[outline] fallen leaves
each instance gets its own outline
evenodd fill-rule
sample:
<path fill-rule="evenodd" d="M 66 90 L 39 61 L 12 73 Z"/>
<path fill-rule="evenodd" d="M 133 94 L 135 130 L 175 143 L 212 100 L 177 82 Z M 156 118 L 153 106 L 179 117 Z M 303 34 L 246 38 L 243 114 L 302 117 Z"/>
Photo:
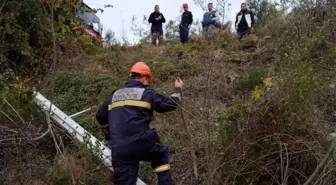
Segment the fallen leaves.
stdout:
<path fill-rule="evenodd" d="M 273 79 L 271 78 L 265 78 L 263 81 L 263 82 L 265 85 L 266 86 L 272 86 L 273 82 L 272 83 Z"/>

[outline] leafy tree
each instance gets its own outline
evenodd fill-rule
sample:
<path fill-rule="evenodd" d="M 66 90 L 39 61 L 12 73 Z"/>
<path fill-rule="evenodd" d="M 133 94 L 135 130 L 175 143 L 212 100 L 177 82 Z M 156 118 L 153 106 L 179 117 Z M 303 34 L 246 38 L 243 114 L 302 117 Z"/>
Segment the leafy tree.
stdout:
<path fill-rule="evenodd" d="M 199 6 L 203 11 L 207 11 L 207 5 L 208 1 L 202 0 L 193 0 L 195 4 Z"/>
<path fill-rule="evenodd" d="M 196 20 L 194 20 L 190 30 L 190 35 L 195 35 L 195 34 L 197 35 L 202 33 L 202 25 L 200 20 L 198 19 Z"/>
<path fill-rule="evenodd" d="M 19 65 L 28 67 L 31 61 L 33 61 L 35 56 L 32 54 L 36 48 L 47 46 L 50 44 L 50 29 L 45 25 L 50 25 L 48 18 L 49 19 L 39 1 L 33 0 L 14 0 L 8 1 L 1 1 L 0 6 L 0 72 L 7 68 L 17 68 Z"/>
<path fill-rule="evenodd" d="M 165 29 L 165 33 L 166 41 L 170 43 L 178 43 L 180 42 L 179 33 L 179 22 L 176 20 L 169 20 L 167 24 L 166 22 Z"/>
<path fill-rule="evenodd" d="M 139 39 L 141 43 L 146 42 L 144 43 L 150 42 L 150 23 L 148 23 L 148 19 L 146 15 L 143 15 L 143 17 L 141 21 L 139 21 L 134 15 L 132 18 L 132 24 L 131 29 L 134 35 L 134 37 L 135 35 L 138 41 Z"/>
<path fill-rule="evenodd" d="M 274 19 L 279 16 L 283 15 L 285 10 L 283 9 L 286 9 L 288 1 L 286 0 L 281 0 L 280 4 L 278 3 L 274 3 L 267 0 L 247 0 L 247 3 L 249 7 L 249 9 L 253 11 L 255 15 L 255 18 L 258 24 L 263 24 L 267 23 L 267 21 Z"/>
<path fill-rule="evenodd" d="M 120 45 L 120 43 L 115 37 L 115 32 L 114 32 L 111 30 L 107 30 L 105 34 L 104 42 L 104 46 L 107 47 L 118 45 Z"/>
<path fill-rule="evenodd" d="M 220 14 L 221 15 L 221 19 L 222 29 L 225 28 L 229 28 L 231 26 L 232 22 L 228 21 L 226 21 L 227 16 L 226 13 L 230 8 L 231 7 L 231 3 L 229 3 L 229 0 L 216 0 L 217 4 L 217 10 Z"/>

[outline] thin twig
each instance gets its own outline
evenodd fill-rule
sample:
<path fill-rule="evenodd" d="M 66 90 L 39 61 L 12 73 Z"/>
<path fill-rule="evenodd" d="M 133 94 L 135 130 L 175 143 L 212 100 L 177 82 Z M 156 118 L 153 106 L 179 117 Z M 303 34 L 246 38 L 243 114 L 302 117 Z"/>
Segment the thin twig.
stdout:
<path fill-rule="evenodd" d="M 14 133 L 18 134 L 18 132 L 14 130 L 4 126 L 0 126 L 0 128 L 2 128 Z"/>
<path fill-rule="evenodd" d="M 286 168 L 284 177 L 285 183 L 285 185 L 287 185 L 287 181 L 289 176 L 288 177 L 289 165 L 289 156 L 288 149 L 285 143 L 284 145 L 286 153 Z"/>
<path fill-rule="evenodd" d="M 15 141 L 17 139 L 13 138 L 8 138 L 0 140 L 0 144 L 1 142 L 10 141 Z"/>
<path fill-rule="evenodd" d="M 327 67 L 318 63 L 316 63 L 316 65 L 325 69 L 333 71 L 336 71 L 336 68 Z"/>
<path fill-rule="evenodd" d="M 0 9 L 0 13 L 1 13 L 6 3 L 6 0 L 4 0 L 4 1 Z"/>
<path fill-rule="evenodd" d="M 47 131 L 40 136 L 32 139 L 30 140 L 34 141 L 38 140 L 46 136 L 51 130 L 52 126 L 50 116 L 48 112 L 46 111 L 45 110 L 45 115 L 48 126 L 48 127 Z"/>
<path fill-rule="evenodd" d="M 210 130 L 210 108 L 212 107 L 208 106 L 208 100 L 209 86 L 211 86 L 210 79 L 211 81 L 211 76 L 212 68 L 216 61 L 217 57 L 216 54 L 209 67 L 209 69 L 207 75 L 207 80 L 205 92 L 204 97 L 204 108 L 207 108 L 206 120 L 207 125 L 206 126 L 206 133 L 207 137 L 206 148 L 206 157 L 208 166 L 209 178 L 208 176 L 209 181 L 207 182 L 208 184 L 209 185 L 211 184 L 212 175 L 211 170 L 211 166 L 210 159 L 211 161 L 210 154 L 211 137 Z"/>
<path fill-rule="evenodd" d="M 189 143 L 190 147 L 190 150 L 193 162 L 193 166 L 194 172 L 196 179 L 198 179 L 198 175 L 197 162 L 197 156 L 196 156 L 194 147 L 193 140 L 192 136 L 190 132 L 187 124 L 185 119 L 183 110 L 180 110 L 181 116 L 185 130 L 188 136 Z M 180 105 L 182 108 L 182 102 L 181 100 L 181 105 Z"/>
<path fill-rule="evenodd" d="M 284 176 L 283 161 L 283 152 L 282 143 L 279 137 L 278 137 L 280 148 L 280 156 L 281 166 L 280 164 L 281 171 L 282 185 L 284 185 Z"/>
<path fill-rule="evenodd" d="M 10 107 L 17 115 L 22 122 L 22 123 L 26 123 L 25 122 L 18 112 L 15 110 L 13 106 L 9 103 L 5 97 L 3 97 L 3 99 L 6 103 L 6 105 L 7 103 Z"/>
<path fill-rule="evenodd" d="M 16 124 L 13 120 L 13 119 L 8 116 L 5 112 L 1 111 L 0 110 L 0 114 L 1 112 L 7 119 L 15 124 Z"/>

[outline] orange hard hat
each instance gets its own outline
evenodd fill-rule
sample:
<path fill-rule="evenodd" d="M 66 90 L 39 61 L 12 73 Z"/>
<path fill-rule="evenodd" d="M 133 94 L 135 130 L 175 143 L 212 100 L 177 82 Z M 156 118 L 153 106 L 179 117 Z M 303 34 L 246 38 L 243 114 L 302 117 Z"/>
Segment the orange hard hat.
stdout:
<path fill-rule="evenodd" d="M 135 73 L 139 74 L 143 76 L 147 76 L 148 78 L 148 82 L 151 83 L 152 81 L 152 77 L 150 68 L 143 62 L 137 62 L 137 63 L 133 65 L 129 72 L 131 75 L 131 73 Z"/>
<path fill-rule="evenodd" d="M 188 7 L 188 3 L 183 3 L 183 7 Z"/>

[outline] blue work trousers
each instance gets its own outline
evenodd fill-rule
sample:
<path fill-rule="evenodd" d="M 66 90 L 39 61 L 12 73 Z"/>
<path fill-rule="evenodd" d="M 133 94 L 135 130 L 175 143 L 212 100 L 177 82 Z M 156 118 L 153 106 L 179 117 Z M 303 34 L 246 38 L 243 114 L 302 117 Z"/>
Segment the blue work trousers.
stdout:
<path fill-rule="evenodd" d="M 138 177 L 139 163 L 140 161 L 144 161 L 151 162 L 151 165 L 157 174 L 159 183 L 159 185 L 174 185 L 174 183 L 170 172 L 169 159 L 169 154 L 168 147 L 160 144 L 159 139 L 155 131 L 153 137 L 154 138 L 147 140 L 149 139 L 140 140 L 133 143 L 127 146 L 121 147 L 112 147 L 112 163 L 114 171 L 114 176 L 113 181 L 114 185 L 136 185 L 137 177 Z"/>
<path fill-rule="evenodd" d="M 179 30 L 180 28 L 180 38 L 182 44 L 183 42 L 183 44 L 188 42 L 189 36 L 189 32 L 188 25 L 180 25 Z"/>

